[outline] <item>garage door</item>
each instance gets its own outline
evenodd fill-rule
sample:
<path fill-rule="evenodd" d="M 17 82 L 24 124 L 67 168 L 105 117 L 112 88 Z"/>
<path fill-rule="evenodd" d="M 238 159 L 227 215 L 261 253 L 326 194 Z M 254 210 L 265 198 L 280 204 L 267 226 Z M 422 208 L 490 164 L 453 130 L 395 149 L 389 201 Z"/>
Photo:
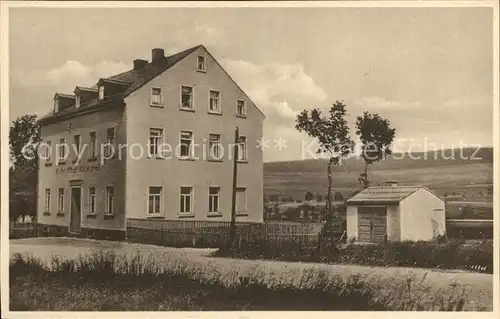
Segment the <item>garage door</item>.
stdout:
<path fill-rule="evenodd" d="M 387 215 L 385 207 L 358 207 L 358 240 L 365 242 L 383 242 L 385 239 L 387 228 L 386 229 L 387 221 Z"/>

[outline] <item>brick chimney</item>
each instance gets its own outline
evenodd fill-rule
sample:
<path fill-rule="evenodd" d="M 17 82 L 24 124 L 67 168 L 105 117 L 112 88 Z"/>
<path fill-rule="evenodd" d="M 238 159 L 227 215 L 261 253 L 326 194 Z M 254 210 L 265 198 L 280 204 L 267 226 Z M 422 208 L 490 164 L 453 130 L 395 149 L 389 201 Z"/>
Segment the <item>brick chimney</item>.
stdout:
<path fill-rule="evenodd" d="M 138 69 L 142 68 L 148 64 L 148 62 L 147 60 L 139 59 L 135 59 L 133 62 L 133 69 Z"/>
<path fill-rule="evenodd" d="M 156 48 L 152 49 L 152 62 L 153 64 L 160 63 L 165 59 L 164 50 L 160 48 Z"/>

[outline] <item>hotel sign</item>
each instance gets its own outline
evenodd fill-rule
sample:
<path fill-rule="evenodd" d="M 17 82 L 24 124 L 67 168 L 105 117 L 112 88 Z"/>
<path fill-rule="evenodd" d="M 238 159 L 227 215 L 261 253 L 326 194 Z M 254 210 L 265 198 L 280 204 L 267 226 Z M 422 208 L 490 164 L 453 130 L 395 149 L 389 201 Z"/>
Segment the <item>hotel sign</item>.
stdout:
<path fill-rule="evenodd" d="M 86 166 L 70 167 L 65 167 L 57 168 L 56 170 L 56 174 L 58 175 L 66 173 L 70 174 L 74 173 L 78 173 L 93 172 L 99 171 L 100 167 L 100 165 L 95 165 L 91 166 L 85 165 Z"/>

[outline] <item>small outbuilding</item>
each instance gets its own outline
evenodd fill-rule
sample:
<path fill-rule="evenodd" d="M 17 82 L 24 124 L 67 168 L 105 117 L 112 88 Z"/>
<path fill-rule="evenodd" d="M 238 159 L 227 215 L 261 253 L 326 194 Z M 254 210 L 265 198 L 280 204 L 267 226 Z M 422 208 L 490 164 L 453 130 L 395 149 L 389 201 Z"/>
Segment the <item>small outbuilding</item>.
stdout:
<path fill-rule="evenodd" d="M 365 189 L 346 201 L 347 205 L 346 219 L 347 225 L 347 238 L 353 238 L 359 242 L 409 241 L 430 241 L 446 233 L 445 202 L 440 196 L 423 186 L 400 186 L 392 181 L 388 186 L 370 187 Z"/>

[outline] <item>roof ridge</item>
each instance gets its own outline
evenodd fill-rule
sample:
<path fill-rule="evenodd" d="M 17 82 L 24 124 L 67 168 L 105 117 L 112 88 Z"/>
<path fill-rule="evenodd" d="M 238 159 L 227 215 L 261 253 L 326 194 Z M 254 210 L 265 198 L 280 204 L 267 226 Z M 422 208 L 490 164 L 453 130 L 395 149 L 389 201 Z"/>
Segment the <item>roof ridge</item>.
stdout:
<path fill-rule="evenodd" d="M 197 45 L 171 55 L 165 57 L 163 63 L 153 64 L 150 62 L 140 69 L 135 69 L 133 68 L 127 71 L 114 75 L 100 78 L 96 83 L 99 83 L 99 81 L 114 81 L 129 85 L 121 97 L 124 98 L 138 90 L 158 76 L 166 71 L 175 65 L 189 55 L 200 48 L 206 48 L 201 44 Z M 58 114 L 52 111 L 39 119 L 40 123 L 44 122 L 53 118 L 58 118 Z M 78 111 L 73 110 L 74 115 L 87 109 L 96 106 L 100 104 L 100 102 L 96 102 L 79 108 Z M 97 84 L 93 84 L 90 88 L 95 88 Z"/>
<path fill-rule="evenodd" d="M 403 187 L 410 188 L 414 188 L 425 187 L 421 185 L 393 185 L 391 186 L 370 186 L 366 189 L 381 189 L 386 188 L 384 189 L 397 188 L 405 188 Z"/>
<path fill-rule="evenodd" d="M 184 50 L 171 55 L 165 57 L 165 60 L 172 59 L 170 58 L 177 57 L 183 54 L 187 54 L 191 53 L 191 50 L 194 51 L 200 47 L 203 47 L 203 45 L 199 44 L 198 45 L 188 48 Z M 132 68 L 132 69 L 122 72 L 118 74 L 106 77 L 106 78 L 111 79 L 118 77 L 135 70 L 135 69 Z M 143 61 L 148 61 L 148 64 L 146 65 L 151 65 L 151 63 L 150 61 L 146 60 Z"/>

